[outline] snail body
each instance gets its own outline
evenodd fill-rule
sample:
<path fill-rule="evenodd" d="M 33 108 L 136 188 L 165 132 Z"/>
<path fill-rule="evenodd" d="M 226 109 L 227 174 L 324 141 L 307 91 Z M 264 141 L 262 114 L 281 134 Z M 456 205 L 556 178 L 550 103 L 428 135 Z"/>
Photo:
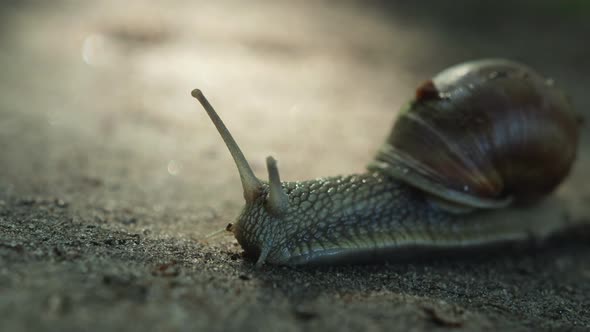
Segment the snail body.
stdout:
<path fill-rule="evenodd" d="M 566 225 L 537 218 L 521 218 L 525 210 L 507 206 L 535 202 L 550 193 L 567 175 L 575 158 L 578 138 L 578 121 L 566 96 L 549 81 L 522 64 L 506 60 L 493 59 L 463 63 L 447 69 L 418 88 L 415 96 L 400 113 L 388 138 L 365 173 L 346 176 L 337 176 L 297 182 L 281 182 L 275 159 L 267 157 L 268 182 L 257 179 L 229 131 L 200 91 L 194 90 L 192 95 L 200 101 L 223 138 L 237 165 L 243 185 L 246 204 L 236 223 L 228 227 L 247 254 L 258 256 L 257 267 L 265 263 L 286 265 L 350 263 L 442 250 L 481 247 L 526 239 L 532 236 L 543 237 L 562 229 Z"/>

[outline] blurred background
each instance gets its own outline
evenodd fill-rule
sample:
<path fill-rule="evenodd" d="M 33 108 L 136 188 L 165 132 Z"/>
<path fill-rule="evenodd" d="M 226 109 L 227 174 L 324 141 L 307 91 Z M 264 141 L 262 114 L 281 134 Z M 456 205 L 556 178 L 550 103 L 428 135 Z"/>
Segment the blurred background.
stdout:
<path fill-rule="evenodd" d="M 416 86 L 446 67 L 466 60 L 488 57 L 503 57 L 522 61 L 553 78 L 570 93 L 579 112 L 587 112 L 590 60 L 590 3 L 586 1 L 455 1 L 451 3 L 391 1 L 133 1 L 3 1 L 1 5 L 0 60 L 3 70 L 0 80 L 0 187 L 4 193 L 53 194 L 73 202 L 85 218 L 94 205 L 144 207 L 149 215 L 173 208 L 175 215 L 199 215 L 205 209 L 232 219 L 242 202 L 239 179 L 228 152 L 201 108 L 188 94 L 195 87 L 203 90 L 229 127 L 259 176 L 265 176 L 263 159 L 271 153 L 279 160 L 282 176 L 286 181 L 361 171 L 384 139 L 400 106 L 411 97 Z M 180 227 L 180 235 L 203 224 L 192 219 Z M 160 227 L 163 223 L 146 223 L 144 227 Z"/>
<path fill-rule="evenodd" d="M 416 86 L 452 64 L 484 57 L 503 57 L 523 62 L 552 78 L 570 94 L 577 111 L 587 116 L 590 108 L 590 0 L 441 1 L 361 0 L 289 1 L 285 0 L 149 1 L 3 0 L 0 5 L 0 212 L 10 217 L 13 209 L 23 209 L 17 220 L 47 221 L 51 228 L 55 220 L 80 227 L 137 234 L 147 241 L 163 239 L 185 240 L 200 249 L 181 251 L 202 263 L 221 253 L 240 253 L 231 236 L 204 241 L 204 235 L 223 227 L 237 216 L 243 203 L 238 173 L 225 146 L 201 107 L 190 95 L 191 89 L 200 88 L 214 105 L 258 175 L 265 179 L 264 159 L 271 154 L 278 159 L 282 180 L 297 180 L 362 171 L 388 134 L 397 111 L 413 94 Z M 590 189 L 588 185 L 589 143 L 585 125 L 578 161 L 572 175 L 558 191 L 570 204 L 568 216 L 589 218 Z M 4 242 L 9 244 L 18 233 L 27 253 L 64 234 L 83 242 L 77 250 L 93 237 L 64 229 L 48 237 L 34 225 L 7 226 L 9 217 L 2 219 Z M 25 308 L 47 286 L 31 281 L 34 291 L 11 292 L 24 302 L 0 302 L 0 308 Z M 165 246 L 156 241 L 148 259 L 181 259 L 179 245 Z M 226 256 L 219 256 L 224 265 L 207 281 L 242 272 Z M 128 261 L 107 261 L 95 266 L 88 253 L 87 267 L 124 271 Z M 19 256 L 0 256 L 11 269 L 27 271 L 32 267 Z M 38 272 L 44 279 L 57 281 L 70 272 L 50 272 L 55 266 L 49 263 Z M 138 268 L 134 275 L 145 273 L 142 258 L 121 249 Z M 0 285 L 13 285 L 6 276 L 1 270 Z M 39 249 L 42 257 L 54 257 L 56 253 Z M 217 312 L 227 304 L 218 303 Z M 517 325 L 520 316 L 511 317 Z M 199 271 L 190 276 L 198 280 Z M 584 284 L 577 279 L 572 285 Z"/>

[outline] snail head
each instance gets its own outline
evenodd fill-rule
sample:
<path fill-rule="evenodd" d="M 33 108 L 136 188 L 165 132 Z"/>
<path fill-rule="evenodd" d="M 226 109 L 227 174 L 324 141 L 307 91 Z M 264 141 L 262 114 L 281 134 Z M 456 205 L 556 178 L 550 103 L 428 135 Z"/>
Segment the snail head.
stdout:
<path fill-rule="evenodd" d="M 253 228 L 260 229 L 266 229 L 262 227 L 249 227 L 249 224 L 262 222 L 276 225 L 278 220 L 285 217 L 289 208 L 289 198 L 281 183 L 276 160 L 270 156 L 266 159 L 269 181 L 261 181 L 256 177 L 241 150 L 220 117 L 200 90 L 196 89 L 190 94 L 200 102 L 220 134 L 232 156 L 239 172 L 242 184 L 244 198 L 247 204 L 237 222 L 226 228 L 235 235 L 238 241 L 247 252 L 258 252 L 257 266 L 262 265 L 270 253 L 273 245 L 272 232 L 267 231 L 262 234 L 252 234 Z"/>

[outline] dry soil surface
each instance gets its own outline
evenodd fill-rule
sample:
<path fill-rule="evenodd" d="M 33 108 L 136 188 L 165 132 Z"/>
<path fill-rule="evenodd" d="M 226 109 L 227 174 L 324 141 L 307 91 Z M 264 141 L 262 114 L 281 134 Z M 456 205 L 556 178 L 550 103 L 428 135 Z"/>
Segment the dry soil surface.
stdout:
<path fill-rule="evenodd" d="M 293 331 L 310 329 L 323 331 L 526 330 L 590 330 L 590 242 L 587 237 L 567 235 L 544 246 L 459 259 L 449 258 L 412 262 L 313 268 L 266 267 L 256 271 L 231 236 L 204 237 L 233 220 L 243 204 L 239 178 L 229 154 L 203 111 L 188 94 L 195 86 L 205 91 L 232 131 L 258 175 L 265 178 L 264 159 L 270 153 L 279 159 L 283 180 L 295 180 L 362 171 L 386 135 L 399 107 L 412 95 L 414 87 L 448 65 L 481 57 L 505 57 L 523 61 L 549 75 L 569 92 L 579 113 L 588 114 L 590 77 L 590 8 L 581 1 L 447 2 L 405 1 L 53 1 L 3 1 L 0 7 L 0 331 L 222 331 Z M 590 220 L 589 147 L 585 126 L 578 159 L 572 175 L 554 194 L 564 202 L 562 219 Z"/>

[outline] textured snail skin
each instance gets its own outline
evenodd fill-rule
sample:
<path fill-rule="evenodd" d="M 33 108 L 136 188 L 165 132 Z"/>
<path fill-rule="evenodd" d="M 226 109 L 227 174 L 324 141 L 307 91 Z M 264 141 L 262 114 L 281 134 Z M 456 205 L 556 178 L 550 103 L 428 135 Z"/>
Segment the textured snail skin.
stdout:
<path fill-rule="evenodd" d="M 282 185 L 289 198 L 290 207 L 283 218 L 272 217 L 264 206 L 268 195 L 268 186 L 264 185 L 256 200 L 251 204 L 247 204 L 232 229 L 238 241 L 247 254 L 258 256 L 264 250 L 269 251 L 264 263 L 284 265 L 321 264 L 343 264 L 370 262 L 400 258 L 417 251 L 427 254 L 445 250 L 470 249 L 528 239 L 535 235 L 544 236 L 563 226 L 560 221 L 553 225 L 544 220 L 532 218 L 525 220 L 522 215 L 512 216 L 502 209 L 486 218 L 485 213 L 457 214 L 448 213 L 436 207 L 418 190 L 376 172 L 362 174 L 322 178 L 303 182 L 283 182 Z"/>

